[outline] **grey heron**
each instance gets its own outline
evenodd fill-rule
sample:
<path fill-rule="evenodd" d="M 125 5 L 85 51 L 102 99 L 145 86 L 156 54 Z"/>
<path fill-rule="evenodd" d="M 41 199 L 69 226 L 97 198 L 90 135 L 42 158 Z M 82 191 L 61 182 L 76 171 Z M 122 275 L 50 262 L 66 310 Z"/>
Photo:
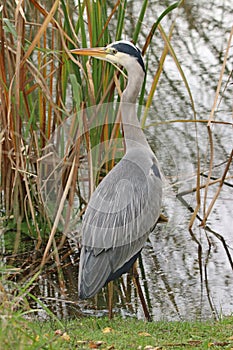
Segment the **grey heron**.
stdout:
<path fill-rule="evenodd" d="M 88 55 L 126 68 L 128 78 L 127 85 L 121 96 L 120 109 L 125 142 L 125 155 L 103 179 L 91 196 L 82 222 L 82 245 L 80 258 L 78 290 L 80 299 L 84 299 L 92 297 L 104 286 L 109 282 L 128 272 L 138 257 L 150 233 L 155 226 L 160 215 L 162 196 L 162 182 L 158 162 L 155 155 L 149 145 L 138 120 L 136 110 L 136 101 L 144 79 L 145 73 L 144 63 L 139 49 L 129 41 L 121 40 L 110 44 L 105 47 L 101 47 L 85 49 L 73 49 L 72 53 L 78 55 Z"/>

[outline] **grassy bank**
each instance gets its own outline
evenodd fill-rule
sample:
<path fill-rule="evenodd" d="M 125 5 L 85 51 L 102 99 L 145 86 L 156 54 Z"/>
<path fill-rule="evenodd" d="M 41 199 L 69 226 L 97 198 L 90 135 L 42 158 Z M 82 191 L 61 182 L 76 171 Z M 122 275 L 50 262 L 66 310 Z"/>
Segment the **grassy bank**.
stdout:
<path fill-rule="evenodd" d="M 122 319 L 117 317 L 110 321 L 106 318 L 86 318 L 60 322 L 51 322 L 27 321 L 21 317 L 13 316 L 9 318 L 1 316 L 0 339 L 0 348 L 5 350 L 10 349 L 21 349 L 25 350 L 34 349 L 96 349 L 148 349 L 233 349 L 233 317 L 225 318 L 221 321 L 191 322 L 156 322 L 148 323 L 134 319 Z"/>

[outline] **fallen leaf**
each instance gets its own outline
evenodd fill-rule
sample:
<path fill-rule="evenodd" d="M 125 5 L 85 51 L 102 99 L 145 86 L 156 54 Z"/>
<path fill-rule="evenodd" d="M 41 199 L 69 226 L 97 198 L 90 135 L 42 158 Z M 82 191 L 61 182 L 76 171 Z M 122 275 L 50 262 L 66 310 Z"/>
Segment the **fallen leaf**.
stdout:
<path fill-rule="evenodd" d="M 163 348 L 159 347 L 155 347 L 150 345 L 148 345 L 144 347 L 144 350 L 160 350 Z"/>
<path fill-rule="evenodd" d="M 137 334 L 141 336 L 149 337 L 152 335 L 146 332 L 140 332 Z"/>
<path fill-rule="evenodd" d="M 80 340 L 76 342 L 78 346 L 79 345 L 85 345 L 89 342 L 85 340 Z"/>
<path fill-rule="evenodd" d="M 59 330 L 55 330 L 54 334 L 57 335 L 62 335 L 63 334 L 62 330 L 58 329 Z"/>
<path fill-rule="evenodd" d="M 113 332 L 113 329 L 111 327 L 107 327 L 103 329 L 102 332 L 103 334 L 104 332 L 104 334 Z"/>
<path fill-rule="evenodd" d="M 61 337 L 62 339 L 66 341 L 70 341 L 70 337 L 66 332 L 62 334 Z"/>
<path fill-rule="evenodd" d="M 90 341 L 89 346 L 90 349 L 96 349 L 100 347 L 104 342 L 102 341 L 97 341 L 93 342 L 95 341 Z"/>

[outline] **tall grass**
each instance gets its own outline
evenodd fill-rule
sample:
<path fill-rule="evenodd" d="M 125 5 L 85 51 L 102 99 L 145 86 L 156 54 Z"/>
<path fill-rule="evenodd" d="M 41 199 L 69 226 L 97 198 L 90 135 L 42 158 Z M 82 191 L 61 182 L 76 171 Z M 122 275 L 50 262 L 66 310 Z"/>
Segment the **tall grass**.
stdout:
<path fill-rule="evenodd" d="M 81 134 L 86 127 L 85 136 L 79 138 L 71 152 L 67 146 L 63 154 L 63 192 L 58 200 L 69 201 L 72 205 L 77 185 L 79 162 L 89 149 L 102 140 L 107 148 L 111 140 L 119 136 L 119 122 L 114 126 L 108 120 L 109 111 L 106 111 L 106 121 L 103 125 L 95 126 L 95 131 L 88 131 L 89 117 L 84 113 L 79 112 L 90 106 L 99 106 L 114 101 L 115 91 L 123 88 L 122 83 L 118 85 L 113 67 L 93 59 L 91 68 L 86 57 L 79 63 L 68 51 L 75 47 L 102 46 L 112 41 L 122 38 L 127 1 L 119 1 L 111 8 L 106 1 L 78 1 L 77 5 L 73 2 L 63 1 L 47 2 L 43 6 L 34 0 L 29 2 L 21 1 L 16 5 L 9 1 L 4 2 L 1 11 L 0 31 L 1 39 L 0 63 L 1 69 L 1 160 L 1 205 L 5 218 L 11 219 L 20 234 L 22 223 L 26 221 L 30 235 L 34 237 L 37 250 L 49 237 L 48 251 L 52 244 L 59 219 L 59 204 L 53 223 L 46 212 L 40 193 L 40 160 L 46 158 L 44 150 L 55 130 L 67 119 L 77 118 L 76 132 Z M 137 40 L 147 7 L 145 0 L 132 37 Z M 88 159 L 89 165 L 89 196 L 98 181 L 93 174 L 93 159 Z M 104 172 L 109 171 L 114 164 L 114 161 L 106 163 Z M 113 21 L 116 29 L 113 33 L 108 28 Z M 147 48 L 153 36 L 148 31 Z M 81 214 L 85 209 L 85 200 L 80 208 Z M 67 222 L 70 214 L 67 213 Z"/>
<path fill-rule="evenodd" d="M 117 93 L 121 93 L 125 82 L 111 65 L 99 61 L 83 58 L 79 61 L 71 55 L 70 50 L 76 47 L 103 46 L 112 41 L 121 39 L 124 32 L 124 19 L 128 4 L 127 1 L 116 1 L 112 6 L 106 1 L 68 1 L 64 0 L 48 1 L 39 3 L 35 0 L 14 2 L 7 0 L 0 6 L 0 38 L 1 42 L 0 59 L 0 157 L 1 175 L 0 179 L 2 216 L 7 222 L 7 226 L 14 229 L 13 233 L 14 255 L 21 250 L 22 233 L 26 233 L 35 250 L 43 253 L 43 266 L 52 254 L 61 273 L 59 251 L 62 247 L 69 232 L 71 217 L 75 214 L 77 222 L 81 219 L 90 195 L 99 181 L 114 166 L 115 161 L 122 152 L 123 144 L 113 142 L 121 136 L 119 119 L 111 120 L 111 111 L 105 108 L 105 103 L 114 103 Z M 165 9 L 159 18 L 149 30 L 144 42 L 143 55 L 147 54 L 153 36 L 157 29 L 164 41 L 164 48 L 147 97 L 144 84 L 140 101 L 149 108 L 158 84 L 166 56 L 170 54 L 174 60 L 187 89 L 195 118 L 195 108 L 190 89 L 171 42 L 175 19 L 166 35 L 160 21 L 172 11 L 178 16 L 177 8 L 183 4 L 181 0 Z M 140 34 L 140 30 L 147 13 L 148 1 L 144 0 L 134 30 L 130 35 L 136 44 Z M 51 193 L 51 182 L 55 188 L 56 198 L 51 209 L 44 203 Z M 89 152 L 100 142 L 106 153 L 110 152 L 108 160 L 101 158 L 101 149 L 97 148 L 97 153 Z M 104 123 L 98 123 L 94 116 L 100 108 Z M 85 159 L 88 166 L 86 173 L 79 175 Z M 63 236 L 55 239 L 61 223 Z M 36 260 L 32 274 L 40 268 L 40 264 Z M 85 182 L 86 197 L 80 190 Z M 147 117 L 146 113 L 141 121 L 144 127 Z M 44 181 L 43 174 L 49 174 L 49 178 Z M 66 125 L 66 131 L 64 136 L 64 128 L 60 125 Z M 99 170 L 95 168 L 95 164 L 100 164 Z M 197 179 L 201 173 L 198 167 Z M 76 220 L 71 229 L 75 230 Z M 207 218 L 211 206 L 204 217 Z M 196 215 L 200 207 L 198 202 Z M 197 192 L 201 189 L 198 183 Z M 44 199 L 41 192 L 45 193 Z"/>

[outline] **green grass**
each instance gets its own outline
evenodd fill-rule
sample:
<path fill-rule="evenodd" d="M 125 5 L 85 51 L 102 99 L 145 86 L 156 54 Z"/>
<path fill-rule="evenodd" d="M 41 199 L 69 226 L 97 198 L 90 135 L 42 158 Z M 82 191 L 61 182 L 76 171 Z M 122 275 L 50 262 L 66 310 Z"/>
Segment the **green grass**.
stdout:
<path fill-rule="evenodd" d="M 103 349 L 162 349 L 233 349 L 233 317 L 228 317 L 220 321 L 192 322 L 154 322 L 148 323 L 130 318 L 124 319 L 117 317 L 110 321 L 106 318 L 85 318 L 57 323 L 53 321 L 42 322 L 36 321 L 34 322 L 13 316 L 9 318 L 1 316 L 0 339 L 0 349 L 21 349 L 25 350 L 34 349 L 92 349 L 96 348 Z"/>

